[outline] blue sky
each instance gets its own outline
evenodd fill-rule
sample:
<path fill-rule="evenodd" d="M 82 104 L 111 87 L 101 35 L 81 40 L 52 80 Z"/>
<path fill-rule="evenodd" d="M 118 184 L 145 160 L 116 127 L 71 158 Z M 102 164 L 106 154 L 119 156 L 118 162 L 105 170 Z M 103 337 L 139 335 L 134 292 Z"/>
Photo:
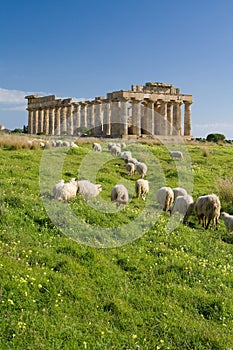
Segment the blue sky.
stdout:
<path fill-rule="evenodd" d="M 194 137 L 206 137 L 208 133 L 215 132 L 224 133 L 228 139 L 233 139 L 233 114 L 232 110 L 233 94 L 233 22 L 232 18 L 233 4 L 231 0 L 214 1 L 201 0 L 189 1 L 179 0 L 175 1 L 139 0 L 118 0 L 114 2 L 105 0 L 64 0 L 42 0 L 38 1 L 30 0 L 0 1 L 0 123 L 8 128 L 13 129 L 27 124 L 26 102 L 23 97 L 28 94 L 39 93 L 41 96 L 51 94 L 64 98 L 68 97 L 89 99 L 98 96 L 105 96 L 108 92 L 130 89 L 132 84 L 139 85 L 152 81 L 168 83 L 180 88 L 182 93 L 192 94 L 194 102 L 192 106 L 193 132 Z"/>

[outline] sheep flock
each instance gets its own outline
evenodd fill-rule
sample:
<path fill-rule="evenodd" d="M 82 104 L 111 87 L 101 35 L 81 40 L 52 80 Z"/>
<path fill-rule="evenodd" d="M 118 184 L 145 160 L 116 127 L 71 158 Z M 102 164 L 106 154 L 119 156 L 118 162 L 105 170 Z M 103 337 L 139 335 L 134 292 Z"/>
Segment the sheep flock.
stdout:
<path fill-rule="evenodd" d="M 194 200 L 185 188 L 179 187 L 172 188 L 167 186 L 157 188 L 156 193 L 152 194 L 154 197 L 154 206 L 174 218 L 176 216 L 179 221 L 183 219 L 183 224 L 188 225 L 190 215 L 193 214 L 197 217 L 199 225 L 206 229 L 212 224 L 217 230 L 219 218 L 223 220 L 228 232 L 233 232 L 233 215 L 223 212 L 220 217 L 221 208 L 221 204 L 217 195 L 213 193 L 203 195 Z M 126 143 L 109 143 L 106 150 L 100 143 L 96 142 L 92 144 L 92 152 L 110 152 L 111 156 L 122 160 L 122 167 L 125 171 L 125 175 L 132 180 L 132 177 L 138 177 L 135 181 L 135 193 L 134 197 L 140 200 L 146 201 L 150 189 L 149 180 L 145 179 L 150 171 L 150 167 L 140 159 L 134 158 L 131 151 L 127 149 Z M 53 190 L 53 199 L 66 202 L 80 195 L 87 201 L 97 197 L 103 190 L 104 184 L 95 184 L 86 179 L 81 179 L 71 178 L 67 183 L 63 179 L 54 185 Z M 132 196 L 130 196 L 127 187 L 122 183 L 116 183 L 109 194 L 109 198 L 111 202 L 116 204 L 116 209 L 121 206 L 125 208 L 129 203 Z M 183 155 L 181 151 L 168 152 L 173 159 L 183 160 Z M 56 147 L 60 147 L 57 143 Z"/>

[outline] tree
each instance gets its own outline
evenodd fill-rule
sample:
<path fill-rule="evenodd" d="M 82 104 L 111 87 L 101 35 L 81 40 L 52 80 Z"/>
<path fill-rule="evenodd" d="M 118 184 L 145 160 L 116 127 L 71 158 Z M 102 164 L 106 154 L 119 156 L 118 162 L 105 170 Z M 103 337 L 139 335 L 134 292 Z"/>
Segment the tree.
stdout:
<path fill-rule="evenodd" d="M 208 134 L 206 140 L 210 142 L 224 142 L 225 140 L 225 135 L 217 133 L 211 133 L 213 134 Z"/>

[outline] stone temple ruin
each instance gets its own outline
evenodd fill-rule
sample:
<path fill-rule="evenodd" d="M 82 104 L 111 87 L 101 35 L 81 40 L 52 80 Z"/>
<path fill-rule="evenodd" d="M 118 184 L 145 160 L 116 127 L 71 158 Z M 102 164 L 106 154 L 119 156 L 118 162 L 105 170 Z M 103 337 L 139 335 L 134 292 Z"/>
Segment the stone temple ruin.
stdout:
<path fill-rule="evenodd" d="M 58 99 L 53 95 L 41 97 L 37 94 L 24 97 L 28 100 L 28 134 L 40 134 L 57 136 L 68 135 L 80 135 L 86 132 L 91 136 L 100 137 L 126 138 L 131 137 L 142 137 L 149 134 L 152 137 L 157 135 L 168 136 L 179 135 L 177 136 L 191 137 L 191 113 L 192 95 L 184 94 L 180 94 L 180 89 L 176 88 L 171 84 L 167 84 L 155 82 L 148 82 L 144 86 L 138 85 L 132 85 L 130 90 L 123 90 L 107 93 L 107 97 L 96 97 L 92 100 L 77 102 L 72 101 L 72 98 Z"/>

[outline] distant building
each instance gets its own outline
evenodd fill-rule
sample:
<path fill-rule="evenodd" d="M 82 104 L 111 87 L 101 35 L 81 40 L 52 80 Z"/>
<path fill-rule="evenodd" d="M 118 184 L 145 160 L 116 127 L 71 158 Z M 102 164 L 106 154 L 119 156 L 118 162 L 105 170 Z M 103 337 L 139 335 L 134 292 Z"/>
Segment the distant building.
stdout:
<path fill-rule="evenodd" d="M 55 95 L 41 97 L 37 94 L 24 97 L 28 100 L 28 134 L 35 134 L 42 133 L 46 135 L 77 135 L 85 131 L 89 131 L 90 135 L 98 137 L 129 137 L 134 134 L 137 138 L 144 135 L 158 135 L 169 136 L 176 135 L 188 137 L 192 135 L 191 114 L 192 95 L 188 94 L 181 94 L 180 89 L 176 88 L 171 84 L 167 84 L 155 82 L 148 82 L 144 86 L 138 85 L 132 85 L 130 90 L 123 90 L 107 93 L 107 97 L 97 97 L 93 100 L 78 102 L 72 101 L 72 98 L 61 99 L 57 99 Z"/>

